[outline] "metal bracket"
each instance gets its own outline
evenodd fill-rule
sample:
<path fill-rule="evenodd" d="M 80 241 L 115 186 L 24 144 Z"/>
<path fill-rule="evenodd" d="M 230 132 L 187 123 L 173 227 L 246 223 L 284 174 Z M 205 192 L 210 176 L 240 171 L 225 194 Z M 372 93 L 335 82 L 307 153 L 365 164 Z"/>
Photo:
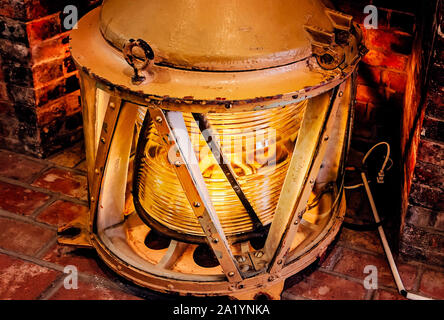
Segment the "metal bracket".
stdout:
<path fill-rule="evenodd" d="M 335 117 L 344 93 L 346 82 L 343 82 L 339 87 L 334 90 L 330 98 L 330 102 L 326 103 L 315 99 L 310 102 L 313 104 L 308 106 L 292 157 L 273 221 L 264 248 L 264 260 L 269 263 L 269 273 L 276 273 L 280 271 L 285 263 L 285 259 L 298 229 L 299 223 L 307 207 L 308 199 L 316 180 L 326 150 L 330 132 L 332 130 Z"/>

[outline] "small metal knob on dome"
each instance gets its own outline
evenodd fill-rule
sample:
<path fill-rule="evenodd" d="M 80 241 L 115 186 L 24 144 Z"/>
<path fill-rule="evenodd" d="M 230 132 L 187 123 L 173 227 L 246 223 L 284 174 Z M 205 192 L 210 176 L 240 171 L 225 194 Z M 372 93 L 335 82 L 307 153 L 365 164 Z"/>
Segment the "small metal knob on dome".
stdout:
<path fill-rule="evenodd" d="M 138 85 L 147 79 L 142 72 L 148 68 L 150 62 L 154 60 L 154 52 L 149 44 L 145 41 L 141 39 L 135 40 L 130 38 L 125 44 L 123 50 L 124 57 L 127 62 L 134 70 L 134 74 L 132 78 L 132 84 Z M 136 56 L 136 54 L 132 51 L 136 48 L 140 48 L 143 52 L 143 57 Z"/>

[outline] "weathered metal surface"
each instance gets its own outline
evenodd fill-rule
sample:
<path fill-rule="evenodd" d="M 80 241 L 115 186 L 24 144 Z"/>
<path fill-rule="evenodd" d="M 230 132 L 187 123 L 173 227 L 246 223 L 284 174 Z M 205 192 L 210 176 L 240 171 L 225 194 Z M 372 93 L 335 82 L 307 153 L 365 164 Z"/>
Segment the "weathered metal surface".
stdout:
<path fill-rule="evenodd" d="M 255 70 L 280 66 L 304 59 L 311 55 L 311 47 L 303 28 L 306 23 L 333 33 L 334 28 L 326 8 L 321 1 L 293 0 L 202 0 L 193 1 L 173 0 L 134 0 L 130 1 L 118 0 L 107 0 L 102 7 L 100 28 L 105 38 L 116 47 L 121 49 L 125 41 L 131 38 L 144 40 L 152 46 L 156 53 L 156 62 L 180 68 L 206 70 Z"/>
<path fill-rule="evenodd" d="M 322 4 L 329 1 L 253 0 L 228 0 L 202 1 L 106 0 L 103 6 L 86 15 L 72 33 L 71 47 L 74 59 L 80 70 L 91 210 L 89 218 L 67 225 L 81 228 L 80 236 L 70 239 L 60 237 L 61 242 L 94 247 L 102 259 L 119 274 L 140 285 L 164 292 L 173 292 L 185 295 L 225 295 L 242 299 L 254 299 L 259 293 L 278 299 L 284 279 L 305 268 L 323 253 L 339 231 L 345 212 L 345 200 L 343 196 L 343 166 L 350 130 L 350 104 L 353 99 L 354 72 L 364 50 L 361 44 L 361 33 L 350 17 Z M 226 236 L 198 165 L 190 143 L 182 112 L 195 113 L 197 119 L 204 120 L 212 113 L 234 114 L 246 111 L 281 111 L 281 107 L 288 109 L 306 100 L 311 108 L 305 117 L 302 134 L 298 138 L 292 161 L 264 249 L 256 249 L 246 240 L 244 232 L 232 238 Z M 220 265 L 206 268 L 198 265 L 193 253 L 199 245 L 185 243 L 189 236 L 192 243 L 193 235 L 184 234 L 184 242 L 172 240 L 169 247 L 162 250 L 153 250 L 145 245 L 146 236 L 155 229 L 142 218 L 138 196 L 134 196 L 134 205 L 139 215 L 134 212 L 132 193 L 137 194 L 140 181 L 132 176 L 131 156 L 132 145 L 138 141 L 135 168 L 145 148 L 136 137 L 147 133 L 135 124 L 139 110 L 148 110 L 145 122 L 153 120 L 166 148 L 175 147 L 174 170 L 191 207 L 200 224 L 202 233 L 215 254 Z M 242 206 L 254 221 L 261 213 L 253 210 L 231 167 L 221 167 Z M 169 236 L 170 229 L 161 225 L 156 230 Z M 209 124 L 203 121 L 201 129 L 209 129 Z M 216 143 L 211 151 L 221 151 Z M 181 135 L 172 129 L 182 128 Z M 328 104 L 330 95 L 334 103 Z"/>
<path fill-rule="evenodd" d="M 214 112 L 234 112 L 278 107 L 297 102 L 331 89 L 347 78 L 354 69 L 360 57 L 358 49 L 359 40 L 355 35 L 350 36 L 347 44 L 337 45 L 345 53 L 345 59 L 341 67 L 331 70 L 324 70 L 317 62 L 317 56 L 310 56 L 303 60 L 279 67 L 260 70 L 240 72 L 194 72 L 180 69 L 154 65 L 146 72 L 142 72 L 147 80 L 139 85 L 132 84 L 133 69 L 125 60 L 122 53 L 112 48 L 102 35 L 98 29 L 99 9 L 95 9 L 85 16 L 79 23 L 79 29 L 71 31 L 71 44 L 74 59 L 83 71 L 111 90 L 119 93 L 120 97 L 131 96 L 131 101 L 143 104 L 162 104 L 162 108 L 201 113 Z M 157 56 L 156 48 L 153 48 L 155 55 Z M 304 35 L 308 40 L 310 35 Z"/>

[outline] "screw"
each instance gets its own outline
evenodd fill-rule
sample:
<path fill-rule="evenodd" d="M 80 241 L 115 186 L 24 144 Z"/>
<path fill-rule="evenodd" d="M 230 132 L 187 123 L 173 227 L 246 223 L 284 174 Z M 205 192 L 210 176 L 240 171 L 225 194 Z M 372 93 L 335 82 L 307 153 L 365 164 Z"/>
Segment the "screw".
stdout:
<path fill-rule="evenodd" d="M 243 256 L 239 256 L 237 260 L 238 260 L 239 263 L 242 263 L 246 261 L 246 258 Z"/>
<path fill-rule="evenodd" d="M 326 141 L 330 140 L 329 139 L 329 136 L 325 136 L 324 139 Z"/>
<path fill-rule="evenodd" d="M 283 261 L 282 260 L 278 260 L 277 263 L 279 265 L 281 265 Z"/>
<path fill-rule="evenodd" d="M 263 256 L 263 252 L 262 251 L 258 251 L 254 253 L 254 256 L 257 258 L 261 258 Z"/>
<path fill-rule="evenodd" d="M 115 109 L 115 103 L 113 102 L 112 101 L 109 105 L 109 106 L 111 109 Z"/>
<path fill-rule="evenodd" d="M 342 97 L 343 96 L 343 92 L 341 90 L 339 93 L 339 97 Z"/>
<path fill-rule="evenodd" d="M 162 122 L 162 118 L 159 116 L 157 116 L 156 119 L 157 122 L 160 123 Z"/>
<path fill-rule="evenodd" d="M 198 208 L 202 205 L 198 202 L 194 202 L 194 205 L 193 203 L 194 207 Z"/>
<path fill-rule="evenodd" d="M 232 271 L 228 273 L 228 276 L 232 277 L 236 274 Z"/>
<path fill-rule="evenodd" d="M 105 138 L 102 137 L 101 140 L 102 143 L 105 143 L 106 142 Z"/>
<path fill-rule="evenodd" d="M 181 161 L 178 160 L 174 162 L 174 164 L 176 167 L 180 167 L 182 165 Z"/>
<path fill-rule="evenodd" d="M 100 173 L 99 169 L 95 169 L 95 173 L 98 174 Z"/>
<path fill-rule="evenodd" d="M 213 243 L 217 244 L 219 241 L 219 240 L 215 238 L 214 240 L 213 238 Z"/>

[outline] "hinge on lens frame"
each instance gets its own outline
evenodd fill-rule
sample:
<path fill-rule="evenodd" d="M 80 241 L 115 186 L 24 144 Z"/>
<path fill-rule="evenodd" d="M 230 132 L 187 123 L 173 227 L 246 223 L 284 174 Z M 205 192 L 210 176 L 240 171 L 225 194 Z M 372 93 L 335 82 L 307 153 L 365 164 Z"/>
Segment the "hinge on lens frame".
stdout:
<path fill-rule="evenodd" d="M 349 15 L 333 10 L 327 8 L 326 14 L 332 23 L 334 28 L 334 32 L 330 32 L 316 26 L 306 25 L 303 27 L 311 39 L 312 47 L 312 54 L 315 56 L 320 67 L 326 70 L 332 70 L 345 67 L 345 52 L 343 46 L 344 45 L 348 44 L 353 25 L 352 23 L 353 17 Z"/>

